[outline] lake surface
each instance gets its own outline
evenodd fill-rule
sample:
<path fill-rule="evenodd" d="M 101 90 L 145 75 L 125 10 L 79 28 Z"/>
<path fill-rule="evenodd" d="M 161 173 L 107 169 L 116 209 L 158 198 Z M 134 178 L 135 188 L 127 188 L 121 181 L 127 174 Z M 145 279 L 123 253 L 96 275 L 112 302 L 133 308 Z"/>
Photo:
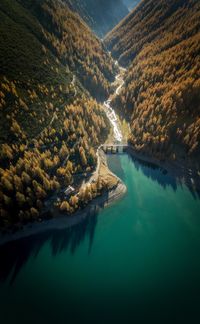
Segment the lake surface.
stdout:
<path fill-rule="evenodd" d="M 127 154 L 122 155 L 112 155 L 107 158 L 112 169 L 127 185 L 128 191 L 124 198 L 98 214 L 92 215 L 83 223 L 69 230 L 53 231 L 20 241 L 14 244 L 12 243 L 0 248 L 0 324 L 65 323 L 109 323 L 113 321 L 123 323 L 190 323 L 200 323 L 200 201 L 185 187 L 178 186 L 175 180 L 158 168 L 145 165 L 131 159 Z"/>

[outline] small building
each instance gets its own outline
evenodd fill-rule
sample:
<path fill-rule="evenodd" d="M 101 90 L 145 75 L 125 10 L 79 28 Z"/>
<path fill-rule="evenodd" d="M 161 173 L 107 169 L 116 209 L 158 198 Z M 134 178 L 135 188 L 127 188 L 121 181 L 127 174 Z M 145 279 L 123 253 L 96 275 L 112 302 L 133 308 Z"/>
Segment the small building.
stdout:
<path fill-rule="evenodd" d="M 68 196 L 74 192 L 75 190 L 72 186 L 68 186 L 64 193 L 65 193 L 66 196 Z"/>

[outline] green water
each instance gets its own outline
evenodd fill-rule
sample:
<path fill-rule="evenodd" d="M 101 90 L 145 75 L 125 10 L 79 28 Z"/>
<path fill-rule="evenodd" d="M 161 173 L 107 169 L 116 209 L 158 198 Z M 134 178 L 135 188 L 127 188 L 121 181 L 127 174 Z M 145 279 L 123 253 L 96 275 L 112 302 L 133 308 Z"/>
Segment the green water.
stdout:
<path fill-rule="evenodd" d="M 46 233 L 8 245 L 0 249 L 0 324 L 23 323 L 109 323 L 113 322 L 126 323 L 187 323 L 191 324 L 200 322 L 200 215 L 200 200 L 194 197 L 187 188 L 178 186 L 173 178 L 157 169 L 146 166 L 136 161 L 132 161 L 127 155 L 109 156 L 109 163 L 114 172 L 120 176 L 127 186 L 128 191 L 125 197 L 97 215 L 92 215 L 83 223 L 70 230 L 54 231 Z"/>

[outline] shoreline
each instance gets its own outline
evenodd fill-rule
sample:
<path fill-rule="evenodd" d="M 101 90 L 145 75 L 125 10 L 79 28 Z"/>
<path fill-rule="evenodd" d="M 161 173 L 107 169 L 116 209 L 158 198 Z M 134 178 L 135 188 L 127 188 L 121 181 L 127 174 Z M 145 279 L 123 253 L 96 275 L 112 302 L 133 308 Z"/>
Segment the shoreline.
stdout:
<path fill-rule="evenodd" d="M 10 242 L 33 236 L 40 233 L 43 233 L 49 230 L 58 230 L 72 227 L 84 221 L 89 215 L 97 213 L 111 205 L 122 198 L 127 193 L 127 188 L 120 178 L 118 177 L 108 168 L 106 156 L 102 151 L 98 153 L 101 165 L 102 162 L 107 167 L 107 173 L 103 176 L 112 175 L 117 181 L 117 185 L 97 197 L 92 199 L 84 209 L 78 210 L 70 216 L 65 216 L 58 213 L 57 217 L 39 222 L 30 223 L 23 226 L 23 228 L 13 233 L 9 232 L 4 234 L 0 233 L 0 246 Z M 194 174 L 192 169 L 188 169 L 190 165 L 185 162 L 184 165 L 179 166 L 182 161 L 173 161 L 167 160 L 161 161 L 151 156 L 136 152 L 130 145 L 125 154 L 129 154 L 131 158 L 139 160 L 141 162 L 154 165 L 163 170 L 169 172 L 169 174 L 177 180 L 178 184 L 182 186 L 183 184 L 189 188 L 194 195 L 196 191 L 200 195 L 200 175 Z M 184 173 L 185 169 L 190 173 Z"/>
<path fill-rule="evenodd" d="M 106 156 L 101 148 L 101 144 L 98 148 L 96 153 L 97 157 L 97 164 L 96 169 L 93 173 L 91 177 L 88 181 L 89 185 L 95 178 L 99 177 L 104 180 L 108 183 L 107 191 L 102 193 L 102 195 L 98 196 L 91 201 L 81 210 L 77 210 L 71 216 L 67 215 L 65 216 L 59 212 L 55 211 L 53 215 L 55 215 L 55 218 L 51 218 L 47 220 L 43 220 L 40 222 L 35 222 L 29 223 L 25 225 L 19 223 L 20 228 L 14 232 L 12 228 L 10 231 L 4 233 L 0 230 L 0 246 L 12 241 L 18 240 L 27 237 L 50 230 L 68 228 L 78 224 L 79 223 L 92 213 L 98 212 L 103 209 L 107 207 L 116 201 L 123 197 L 127 190 L 125 184 L 108 168 Z M 122 141 L 121 140 L 121 132 L 118 127 L 117 120 L 114 110 L 109 106 L 112 111 L 113 116 L 114 120 L 112 122 L 107 113 L 105 112 L 112 125 L 115 135 L 115 139 Z M 120 90 L 124 83 L 123 78 L 121 74 L 126 70 L 122 68 L 119 68 L 119 72 L 115 79 L 116 84 L 115 95 L 118 95 Z M 106 102 L 111 101 L 112 94 Z"/>
<path fill-rule="evenodd" d="M 193 194 L 197 193 L 200 198 L 200 170 L 197 168 L 192 160 L 182 160 L 178 159 L 173 161 L 168 159 L 159 160 L 149 155 L 139 153 L 135 151 L 133 147 L 129 146 L 128 145 L 127 153 L 133 158 L 135 158 L 142 162 L 152 164 L 160 168 L 164 171 L 168 171 L 170 175 L 175 178 L 179 186 L 180 185 L 185 185 L 189 190 L 193 192 Z"/>
<path fill-rule="evenodd" d="M 74 226 L 80 223 L 86 219 L 89 215 L 93 214 L 98 213 L 105 208 L 109 207 L 109 206 L 122 198 L 127 192 L 127 188 L 120 178 L 119 178 L 108 168 L 105 156 L 103 153 L 99 155 L 100 163 L 106 164 L 108 174 L 113 176 L 117 181 L 117 185 L 105 192 L 101 195 L 94 198 L 81 210 L 80 209 L 71 215 L 64 215 L 58 212 L 58 216 L 50 219 L 39 222 L 34 222 L 22 225 L 22 229 L 17 230 L 16 232 L 9 231 L 5 233 L 0 232 L 0 246 L 7 244 L 7 243 L 26 238 L 51 230 L 57 230 L 66 229 Z"/>

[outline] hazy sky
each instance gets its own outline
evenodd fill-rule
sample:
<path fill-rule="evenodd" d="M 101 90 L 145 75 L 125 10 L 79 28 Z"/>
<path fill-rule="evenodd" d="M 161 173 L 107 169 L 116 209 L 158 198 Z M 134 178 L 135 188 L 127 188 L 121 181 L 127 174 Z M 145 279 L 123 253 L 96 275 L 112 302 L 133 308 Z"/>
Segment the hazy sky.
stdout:
<path fill-rule="evenodd" d="M 124 4 L 126 4 L 126 6 L 130 9 L 131 9 L 138 4 L 141 0 L 123 0 Z"/>

